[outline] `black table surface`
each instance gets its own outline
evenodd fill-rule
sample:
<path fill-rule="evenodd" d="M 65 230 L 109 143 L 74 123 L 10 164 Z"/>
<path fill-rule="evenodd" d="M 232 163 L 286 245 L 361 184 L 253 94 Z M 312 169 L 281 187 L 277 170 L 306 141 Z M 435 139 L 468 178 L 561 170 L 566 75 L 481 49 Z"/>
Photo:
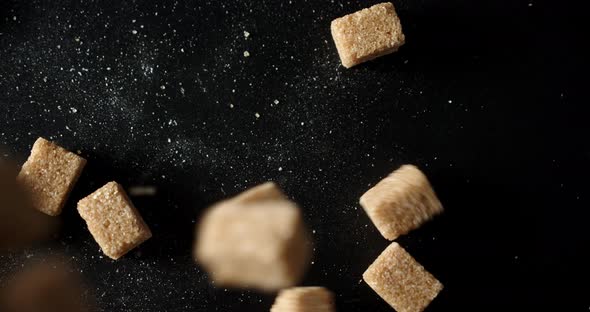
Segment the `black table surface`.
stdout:
<path fill-rule="evenodd" d="M 19 267 L 28 258 L 64 252 L 86 279 L 101 311 L 269 311 L 274 295 L 214 288 L 191 257 L 194 224 L 208 205 L 263 181 L 274 180 L 301 206 L 315 242 L 315 257 L 303 285 L 323 285 L 336 292 L 338 311 L 392 311 L 361 279 L 361 274 L 389 243 L 382 238 L 358 204 L 359 195 L 401 164 L 414 163 L 426 172 L 445 207 L 444 214 L 398 241 L 446 286 L 428 311 L 505 311 L 555 307 L 560 311 L 587 311 L 590 306 L 589 207 L 590 142 L 585 96 L 587 87 L 587 12 L 580 1 L 494 0 L 394 0 L 408 41 L 399 52 L 348 70 L 341 67 L 328 27 L 332 19 L 368 6 L 378 1 L 229 0 L 223 1 L 0 1 L 0 142 L 6 149 L 0 156 L 24 161 L 36 137 L 43 136 L 85 156 L 89 162 L 63 213 L 60 234 L 46 246 L 0 255 L 2 277 Z M 118 262 L 104 257 L 75 210 L 75 202 L 112 179 L 126 186 L 156 185 L 158 196 L 132 198 L 155 236 Z"/>

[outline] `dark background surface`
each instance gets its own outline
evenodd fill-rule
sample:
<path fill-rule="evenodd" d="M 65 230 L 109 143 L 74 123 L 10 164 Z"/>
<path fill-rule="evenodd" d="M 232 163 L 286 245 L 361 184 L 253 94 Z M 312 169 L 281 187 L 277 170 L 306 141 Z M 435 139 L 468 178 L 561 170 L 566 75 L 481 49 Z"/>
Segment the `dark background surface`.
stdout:
<path fill-rule="evenodd" d="M 2 276 L 19 267 L 25 259 L 63 251 L 87 278 L 101 311 L 268 311 L 274 296 L 213 288 L 191 258 L 192 231 L 200 212 L 209 204 L 266 180 L 276 180 L 303 208 L 316 243 L 315 258 L 304 284 L 327 286 L 337 294 L 338 311 L 392 311 L 361 279 L 362 272 L 387 245 L 357 203 L 360 194 L 401 164 L 414 163 L 427 173 L 447 211 L 443 216 L 398 241 L 446 286 L 428 311 L 504 311 L 542 309 L 585 312 L 590 308 L 589 205 L 590 144 L 587 105 L 588 12 L 579 1 L 481 1 L 395 0 L 408 42 L 399 52 L 349 70 L 341 67 L 328 29 L 331 20 L 379 1 L 82 1 L 0 1 L 0 142 L 8 148 L 4 156 L 24 160 L 38 135 L 51 139 L 72 150 L 79 150 L 90 161 L 61 217 L 64 225 L 54 242 L 26 251 L 0 255 Z M 75 210 L 75 202 L 112 179 L 126 186 L 153 185 L 159 189 L 156 198 L 132 198 L 154 233 L 153 238 L 117 262 L 104 258 Z"/>

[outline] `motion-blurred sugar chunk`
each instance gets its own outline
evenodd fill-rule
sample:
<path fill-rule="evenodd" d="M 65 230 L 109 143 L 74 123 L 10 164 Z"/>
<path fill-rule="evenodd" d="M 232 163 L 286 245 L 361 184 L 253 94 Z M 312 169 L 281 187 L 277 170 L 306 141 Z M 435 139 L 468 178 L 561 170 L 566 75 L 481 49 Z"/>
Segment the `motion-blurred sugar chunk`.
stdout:
<path fill-rule="evenodd" d="M 87 312 L 92 310 L 88 293 L 78 274 L 72 272 L 68 266 L 59 261 L 53 259 L 43 262 L 36 262 L 27 264 L 22 270 L 13 274 L 0 290 L 0 311 L 9 312 Z"/>
<path fill-rule="evenodd" d="M 412 165 L 404 165 L 379 182 L 360 198 L 360 203 L 378 230 L 386 239 L 394 240 L 398 237 L 418 228 L 424 223 L 443 212 L 443 207 L 424 173 Z"/>
<path fill-rule="evenodd" d="M 233 198 L 227 201 L 227 202 L 231 201 L 245 204 L 250 203 L 254 203 L 269 200 L 275 200 L 279 201 L 284 200 L 288 200 L 279 187 L 273 182 L 267 182 L 247 190 L 239 194 Z"/>
<path fill-rule="evenodd" d="M 28 193 L 22 188 L 16 180 L 16 166 L 6 162 L 0 163 L 0 250 L 12 249 L 26 247 L 36 241 L 42 240 L 48 237 L 55 230 L 57 221 L 33 209 Z"/>
<path fill-rule="evenodd" d="M 277 297 L 270 311 L 273 312 L 332 312 L 336 311 L 334 301 L 334 296 L 330 291 L 323 287 L 296 287 L 293 288 L 282 290 Z"/>
<path fill-rule="evenodd" d="M 311 247 L 310 236 L 305 226 L 300 209 L 296 204 L 288 200 L 276 185 L 270 182 L 255 187 L 236 196 L 212 206 L 205 214 L 197 229 L 195 248 L 195 258 L 208 272 L 217 286 L 252 288 L 264 291 L 274 291 L 296 285 L 303 277 L 311 256 Z"/>
<path fill-rule="evenodd" d="M 155 196 L 157 193 L 157 189 L 155 186 L 145 185 L 135 185 L 137 186 L 133 186 L 128 189 L 128 193 L 130 196 L 137 197 L 148 197 Z"/>

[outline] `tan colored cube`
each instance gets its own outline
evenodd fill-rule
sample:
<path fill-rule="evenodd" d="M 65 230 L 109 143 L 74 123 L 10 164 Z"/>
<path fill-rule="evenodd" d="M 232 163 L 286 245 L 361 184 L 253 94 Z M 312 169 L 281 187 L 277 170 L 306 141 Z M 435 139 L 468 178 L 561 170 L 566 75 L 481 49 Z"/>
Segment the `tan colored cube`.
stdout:
<path fill-rule="evenodd" d="M 195 258 L 209 274 L 214 283 L 219 286 L 258 289 L 264 291 L 273 291 L 296 285 L 301 279 L 307 267 L 311 253 L 309 234 L 305 228 L 301 212 L 297 205 L 286 198 L 274 183 L 267 183 L 251 189 L 235 197 L 216 204 L 205 213 L 197 229 L 195 248 Z"/>
<path fill-rule="evenodd" d="M 363 273 L 363 278 L 368 285 L 382 298 L 398 312 L 419 312 L 424 310 L 443 288 L 442 284 L 397 243 L 393 241 L 381 254 L 367 270 Z"/>
<path fill-rule="evenodd" d="M 252 203 L 264 201 L 269 200 L 287 200 L 286 196 L 283 193 L 279 187 L 273 182 L 267 182 L 251 188 L 245 191 L 230 199 L 228 199 L 235 202 L 244 203 Z"/>
<path fill-rule="evenodd" d="M 405 43 L 405 37 L 402 31 L 402 26 L 392 3 L 387 2 L 378 4 L 351 14 L 333 20 L 331 24 L 331 32 L 343 66 L 349 68 L 359 64 L 396 51 Z"/>
<path fill-rule="evenodd" d="M 270 312 L 335 312 L 334 295 L 327 289 L 323 287 L 296 287 L 283 290 L 280 292 L 271 308 Z"/>
<path fill-rule="evenodd" d="M 14 274 L 3 286 L 4 286 L 0 291 L 0 311 L 7 312 L 36 312 L 40 311 L 53 312 L 85 312 L 90 311 L 90 299 L 84 300 L 85 294 L 85 288 L 79 276 L 71 271 L 66 265 L 50 260 L 51 261 L 41 263 L 27 264 L 23 270 Z"/>
<path fill-rule="evenodd" d="M 442 205 L 438 199 L 427 178 L 418 168 L 412 165 L 404 165 L 382 180 L 376 185 L 365 193 L 360 199 L 360 203 L 372 221 L 379 231 L 386 239 L 394 240 L 401 235 L 406 234 L 412 230 L 417 228 L 425 222 L 443 211 Z"/>
<path fill-rule="evenodd" d="M 113 259 L 118 259 L 151 237 L 152 233 L 138 211 L 130 200 L 122 187 L 117 182 L 109 182 L 104 186 L 78 202 L 78 211 L 80 215 L 86 222 L 89 230 L 92 235 L 101 248 L 105 255 Z"/>
<path fill-rule="evenodd" d="M 23 165 L 20 173 L 17 179 L 27 188 L 30 193 L 33 205 L 38 210 L 52 216 L 60 215 L 69 195 L 77 181 L 86 163 L 85 159 L 60 147 L 53 143 L 42 138 L 38 138 L 34 144 L 30 155 L 28 159 Z"/>

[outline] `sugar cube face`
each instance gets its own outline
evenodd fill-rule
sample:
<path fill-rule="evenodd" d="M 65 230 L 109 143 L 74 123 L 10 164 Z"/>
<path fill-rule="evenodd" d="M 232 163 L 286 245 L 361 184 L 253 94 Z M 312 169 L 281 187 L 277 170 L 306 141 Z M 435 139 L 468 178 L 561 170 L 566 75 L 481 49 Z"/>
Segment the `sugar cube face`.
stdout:
<path fill-rule="evenodd" d="M 91 310 L 89 305 L 84 298 L 84 286 L 77 274 L 69 272 L 71 269 L 62 264 L 57 262 L 50 261 L 45 263 L 38 263 L 26 266 L 22 271 L 18 272 L 11 277 L 0 291 L 0 310 L 4 312 L 25 312 L 48 311 L 73 312 L 86 312 Z"/>
<path fill-rule="evenodd" d="M 363 278 L 368 285 L 382 298 L 398 312 L 419 312 L 424 310 L 443 288 L 442 284 L 397 243 L 393 241 L 381 254 L 367 270 L 363 273 Z"/>
<path fill-rule="evenodd" d="M 383 236 L 387 239 L 392 240 L 417 228 L 425 222 L 443 211 L 443 208 L 425 175 L 416 167 L 412 165 L 404 165 L 382 180 L 376 185 L 365 193 L 360 199 L 360 203 L 372 221 Z"/>
<path fill-rule="evenodd" d="M 116 260 L 151 237 L 152 233 L 138 211 L 130 200 L 121 186 L 115 182 L 109 182 L 98 190 L 78 202 L 78 211 L 80 215 L 86 222 L 89 230 L 92 235 L 101 248 L 105 255 Z"/>
<path fill-rule="evenodd" d="M 60 214 L 69 195 L 80 175 L 86 163 L 85 159 L 60 147 L 53 143 L 40 137 L 34 144 L 29 158 L 23 165 L 17 179 L 27 188 L 30 193 L 33 205 L 36 209 L 52 216 L 56 216 Z"/>
<path fill-rule="evenodd" d="M 323 287 L 295 287 L 287 289 L 281 291 L 277 297 L 270 311 L 273 312 L 335 312 L 334 296 L 329 290 Z"/>
<path fill-rule="evenodd" d="M 285 200 L 287 199 L 279 187 L 273 182 L 265 182 L 265 183 L 258 185 L 247 190 L 239 194 L 230 200 L 236 202 L 243 203 L 247 203 L 258 202 L 266 200 Z"/>
<path fill-rule="evenodd" d="M 198 227 L 195 248 L 195 258 L 209 273 L 215 284 L 219 286 L 259 289 L 265 291 L 272 291 L 293 286 L 301 279 L 307 267 L 311 253 L 308 233 L 305 227 L 300 210 L 295 204 L 287 199 L 274 184 L 265 184 L 247 191 L 231 199 L 216 204 L 207 211 Z"/>
<path fill-rule="evenodd" d="M 331 32 L 339 54 L 342 63 L 344 67 L 349 68 L 359 64 L 396 51 L 404 44 L 405 40 L 400 21 L 392 3 L 387 2 L 378 4 L 373 6 L 339 18 L 332 21 L 331 26 Z"/>

